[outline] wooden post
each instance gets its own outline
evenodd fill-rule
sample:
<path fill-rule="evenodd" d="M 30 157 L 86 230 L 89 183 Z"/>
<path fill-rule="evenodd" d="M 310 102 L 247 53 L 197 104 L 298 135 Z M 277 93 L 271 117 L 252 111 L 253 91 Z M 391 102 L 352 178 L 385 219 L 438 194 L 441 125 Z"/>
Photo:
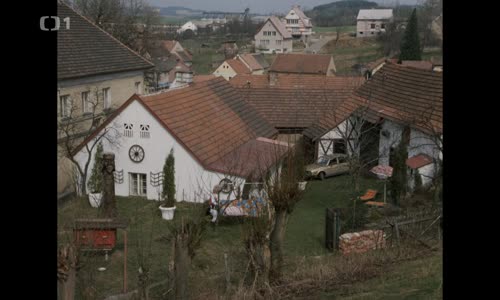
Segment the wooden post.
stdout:
<path fill-rule="evenodd" d="M 227 257 L 227 253 L 224 253 L 225 272 L 226 286 L 226 293 L 229 290 L 230 286 L 230 275 L 228 265 Z"/>
<path fill-rule="evenodd" d="M 115 194 L 114 172 L 115 170 L 115 157 L 113 153 L 103 153 L 103 166 L 102 170 L 103 178 L 103 193 L 102 197 L 103 207 L 103 214 L 109 218 L 113 218 L 117 216 L 117 212 Z"/>
<path fill-rule="evenodd" d="M 126 293 L 127 291 L 127 232 L 128 231 L 124 230 L 124 268 L 123 287 L 123 293 Z"/>

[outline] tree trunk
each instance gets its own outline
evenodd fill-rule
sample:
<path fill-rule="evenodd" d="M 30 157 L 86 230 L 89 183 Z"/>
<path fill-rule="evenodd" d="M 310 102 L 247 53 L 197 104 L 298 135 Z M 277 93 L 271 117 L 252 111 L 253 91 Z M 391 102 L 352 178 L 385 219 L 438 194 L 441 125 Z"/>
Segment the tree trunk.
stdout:
<path fill-rule="evenodd" d="M 175 299 L 180 300 L 188 299 L 188 290 L 189 268 L 191 263 L 191 259 L 188 252 L 188 237 L 183 237 L 183 233 L 175 238 L 174 271 L 175 295 Z"/>
<path fill-rule="evenodd" d="M 110 153 L 103 153 L 103 167 L 102 171 L 103 177 L 103 189 L 102 200 L 103 214 L 107 217 L 112 218 L 117 216 L 117 212 L 115 194 L 114 177 L 115 165 L 114 158 L 114 154 Z"/>
<path fill-rule="evenodd" d="M 57 294 L 58 300 L 74 300 L 76 277 L 76 266 L 77 262 L 76 249 L 70 246 L 64 246 L 59 250 L 58 255 L 58 290 Z"/>
<path fill-rule="evenodd" d="M 287 222 L 289 216 L 285 208 L 284 210 L 276 211 L 275 224 L 270 237 L 271 263 L 270 279 L 273 281 L 281 280 L 283 261 L 283 245 L 286 229 Z"/>

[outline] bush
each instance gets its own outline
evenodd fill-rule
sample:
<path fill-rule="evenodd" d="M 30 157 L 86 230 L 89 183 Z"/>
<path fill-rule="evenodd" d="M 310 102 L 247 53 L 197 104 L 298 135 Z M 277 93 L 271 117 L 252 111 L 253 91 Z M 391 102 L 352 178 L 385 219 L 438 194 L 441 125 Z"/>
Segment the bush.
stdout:
<path fill-rule="evenodd" d="M 166 160 L 163 170 L 164 179 L 163 177 L 163 184 L 162 195 L 164 199 L 163 207 L 174 207 L 175 203 L 175 195 L 176 191 L 175 182 L 175 160 L 172 148 Z"/>
<path fill-rule="evenodd" d="M 94 157 L 94 164 L 91 175 L 89 179 L 88 186 L 90 192 L 93 193 L 98 193 L 102 192 L 102 180 L 103 182 L 102 174 L 102 170 L 103 164 L 102 160 L 103 152 L 103 147 L 101 142 L 97 146 L 96 151 Z"/>

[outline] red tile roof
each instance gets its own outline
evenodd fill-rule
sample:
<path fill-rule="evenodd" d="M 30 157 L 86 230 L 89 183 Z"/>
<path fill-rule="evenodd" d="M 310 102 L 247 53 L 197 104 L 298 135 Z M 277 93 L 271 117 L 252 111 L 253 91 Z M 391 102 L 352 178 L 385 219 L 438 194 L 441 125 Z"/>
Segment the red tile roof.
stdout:
<path fill-rule="evenodd" d="M 403 66 L 388 62 L 355 92 L 355 101 L 357 101 L 378 116 L 384 118 L 400 123 L 404 123 L 429 134 L 442 133 L 442 107 L 443 103 L 442 94 L 442 73 L 419 69 L 407 66 Z"/>
<path fill-rule="evenodd" d="M 410 60 L 401 61 L 403 66 L 408 66 L 421 69 L 428 70 L 432 70 L 433 66 L 432 62 L 428 61 L 420 61 Z"/>
<path fill-rule="evenodd" d="M 215 78 L 216 76 L 212 74 L 208 75 L 197 75 L 193 76 L 193 82 L 196 83 L 205 81 L 210 80 Z"/>
<path fill-rule="evenodd" d="M 228 82 L 239 90 L 243 98 L 249 103 L 276 128 L 306 128 L 312 126 L 324 114 L 335 109 L 344 101 L 348 100 L 355 89 L 365 80 L 361 77 L 330 77 L 318 75 L 278 74 L 270 75 L 237 75 Z"/>
<path fill-rule="evenodd" d="M 432 163 L 433 162 L 432 158 L 425 154 L 421 154 L 417 155 L 407 159 L 406 161 L 406 165 L 411 168 L 413 169 L 417 169 Z"/>
<path fill-rule="evenodd" d="M 313 74 L 319 74 L 324 75 L 328 74 L 329 70 L 330 63 L 333 59 L 331 55 L 313 54 L 278 54 L 270 67 L 269 72 L 290 73 Z M 333 64 L 334 72 L 336 67 Z"/>
<path fill-rule="evenodd" d="M 250 54 L 243 54 L 241 55 L 240 56 L 240 60 L 241 59 L 250 67 L 251 71 L 261 70 L 265 68 L 255 59 L 254 55 Z"/>
<path fill-rule="evenodd" d="M 251 74 L 251 70 L 242 62 L 237 59 L 229 59 L 224 62 L 227 62 L 236 73 L 237 74 Z"/>
<path fill-rule="evenodd" d="M 75 150 L 75 154 L 134 100 L 139 101 L 206 169 L 217 171 L 221 169 L 214 170 L 212 164 L 222 159 L 243 145 L 260 136 L 265 137 L 274 137 L 278 132 L 250 106 L 240 96 L 237 92 L 227 81 L 220 77 L 209 80 L 195 83 L 188 87 L 176 89 L 154 94 L 141 96 L 134 95 L 100 126 L 96 130 L 93 135 L 88 138 Z M 222 170 L 231 174 L 229 170 Z"/>
<path fill-rule="evenodd" d="M 220 170 L 226 173 L 229 169 L 232 174 L 246 178 L 250 180 L 256 180 L 262 177 L 269 168 L 276 164 L 283 155 L 287 152 L 289 148 L 287 144 L 282 142 L 261 137 L 253 139 L 242 145 L 227 155 L 213 163 L 210 167 L 214 170 Z"/>

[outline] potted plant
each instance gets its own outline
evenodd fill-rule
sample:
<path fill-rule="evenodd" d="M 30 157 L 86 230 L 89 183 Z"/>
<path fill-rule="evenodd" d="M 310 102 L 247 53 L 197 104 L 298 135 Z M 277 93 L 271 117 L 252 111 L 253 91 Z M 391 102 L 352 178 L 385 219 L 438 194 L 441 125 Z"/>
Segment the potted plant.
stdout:
<path fill-rule="evenodd" d="M 162 193 L 163 203 L 159 207 L 162 214 L 162 218 L 166 220 L 172 220 L 174 216 L 175 208 L 175 195 L 176 191 L 175 182 L 175 161 L 173 152 L 173 148 L 166 159 L 163 171 L 163 186 Z"/>
<path fill-rule="evenodd" d="M 103 147 L 100 142 L 97 146 L 96 151 L 94 157 L 94 163 L 92 171 L 88 183 L 89 196 L 89 201 L 92 207 L 97 208 L 101 205 L 102 195 L 102 184 L 103 180 L 102 175 L 102 168 L 103 162 L 102 164 Z"/>

